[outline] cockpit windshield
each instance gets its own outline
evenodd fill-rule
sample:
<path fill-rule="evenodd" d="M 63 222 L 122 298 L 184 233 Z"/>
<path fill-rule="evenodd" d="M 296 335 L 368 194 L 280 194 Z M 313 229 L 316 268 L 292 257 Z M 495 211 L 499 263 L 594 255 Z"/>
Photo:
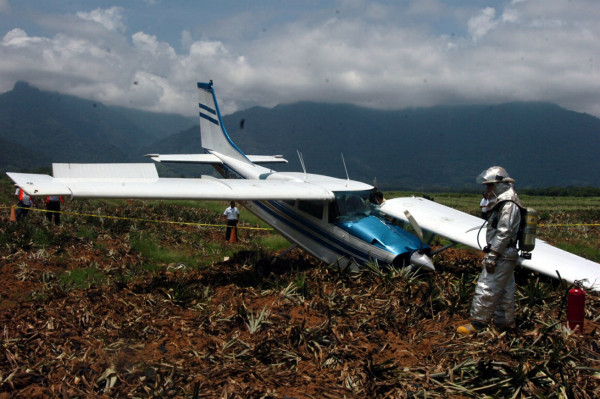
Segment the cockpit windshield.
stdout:
<path fill-rule="evenodd" d="M 367 190 L 363 191 L 335 192 L 335 201 L 331 202 L 330 207 L 329 216 L 330 222 L 334 223 L 339 222 L 344 222 L 357 220 L 375 213 L 376 208 L 376 204 L 374 203 L 372 190 Z"/>

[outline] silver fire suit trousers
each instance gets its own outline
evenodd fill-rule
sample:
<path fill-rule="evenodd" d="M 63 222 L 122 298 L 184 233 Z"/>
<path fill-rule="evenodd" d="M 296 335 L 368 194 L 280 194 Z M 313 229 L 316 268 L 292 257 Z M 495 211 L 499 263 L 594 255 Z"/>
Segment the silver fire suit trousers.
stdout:
<path fill-rule="evenodd" d="M 484 267 L 476 287 L 470 313 L 471 320 L 479 323 L 488 324 L 493 320 L 495 325 L 509 327 L 515 324 L 514 296 L 515 292 L 515 285 L 514 272 L 517 262 L 517 258 L 510 257 L 508 258 L 501 257 L 497 259 L 494 273 L 488 273 Z"/>

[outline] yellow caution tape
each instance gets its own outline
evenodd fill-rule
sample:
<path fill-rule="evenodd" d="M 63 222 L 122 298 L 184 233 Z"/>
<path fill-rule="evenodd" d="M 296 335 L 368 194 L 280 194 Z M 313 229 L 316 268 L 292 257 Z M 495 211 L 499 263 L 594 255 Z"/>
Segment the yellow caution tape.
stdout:
<path fill-rule="evenodd" d="M 60 211 L 55 211 L 30 207 L 32 208 L 21 207 L 22 208 L 40 212 L 50 212 L 71 215 L 93 217 L 111 219 L 130 220 L 135 221 L 159 223 L 172 224 L 193 225 L 207 227 L 226 227 L 226 225 L 218 224 L 208 224 L 188 222 L 168 221 L 153 219 L 132 218 L 126 217 L 107 215 L 103 215 L 83 213 Z M 538 224 L 537 227 L 575 227 L 579 226 L 594 227 L 600 226 L 598 223 L 592 224 L 580 223 L 578 224 Z M 269 228 L 238 226 L 237 229 L 260 230 L 274 230 Z M 0 209 L 10 209 L 10 206 L 0 206 Z M 21 208 L 14 205 L 15 210 Z"/>
<path fill-rule="evenodd" d="M 22 207 L 14 206 L 15 209 L 27 209 L 33 211 L 42 212 L 57 213 L 61 214 L 91 217 L 110 219 L 127 220 L 143 222 L 188 225 L 207 227 L 215 227 L 222 228 L 227 226 L 223 224 L 210 224 L 189 222 L 169 221 L 154 219 L 133 218 L 127 217 L 108 215 L 103 215 L 84 213 L 61 211 L 48 210 L 44 209 L 29 207 Z M 274 230 L 270 228 L 257 227 L 239 226 L 238 224 L 237 229 L 256 230 Z M 0 206 L 0 209 L 9 209 L 9 206 Z"/>

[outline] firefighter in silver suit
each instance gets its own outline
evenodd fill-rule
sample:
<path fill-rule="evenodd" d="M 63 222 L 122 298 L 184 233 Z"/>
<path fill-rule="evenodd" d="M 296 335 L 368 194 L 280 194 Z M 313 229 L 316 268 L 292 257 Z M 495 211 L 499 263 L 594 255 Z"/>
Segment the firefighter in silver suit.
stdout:
<path fill-rule="evenodd" d="M 488 221 L 486 236 L 487 246 L 483 249 L 486 254 L 483 260 L 483 268 L 477 284 L 470 312 L 470 323 L 458 327 L 457 332 L 464 334 L 472 334 L 485 327 L 493 321 L 496 326 L 503 329 L 515 329 L 514 293 L 515 289 L 514 270 L 517 264 L 518 257 L 517 242 L 518 232 L 521 219 L 520 210 L 520 201 L 513 187 L 514 181 L 502 167 L 495 166 L 487 169 L 478 176 L 476 181 L 481 184 L 485 184 L 487 191 L 490 196 L 490 202 L 494 201 Z"/>

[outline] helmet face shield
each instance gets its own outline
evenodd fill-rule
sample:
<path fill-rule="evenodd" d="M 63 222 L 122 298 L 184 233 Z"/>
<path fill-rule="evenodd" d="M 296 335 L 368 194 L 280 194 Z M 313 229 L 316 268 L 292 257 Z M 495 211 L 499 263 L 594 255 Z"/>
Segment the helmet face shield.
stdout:
<path fill-rule="evenodd" d="M 486 184 L 509 183 L 513 183 L 514 179 L 510 178 L 508 174 L 505 169 L 499 166 L 494 166 L 485 170 L 477 176 L 476 181 L 479 184 Z"/>

